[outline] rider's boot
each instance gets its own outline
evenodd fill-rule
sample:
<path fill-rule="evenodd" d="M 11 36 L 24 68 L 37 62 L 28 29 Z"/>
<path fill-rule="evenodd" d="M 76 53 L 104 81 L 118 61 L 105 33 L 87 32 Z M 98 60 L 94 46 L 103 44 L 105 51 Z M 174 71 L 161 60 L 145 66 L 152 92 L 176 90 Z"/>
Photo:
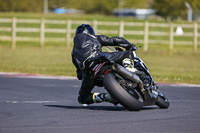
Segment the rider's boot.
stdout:
<path fill-rule="evenodd" d="M 105 102 L 109 102 L 115 105 L 115 106 L 119 103 L 117 101 L 110 96 L 110 94 L 106 93 L 94 93 L 93 96 L 93 101 L 96 103 Z"/>

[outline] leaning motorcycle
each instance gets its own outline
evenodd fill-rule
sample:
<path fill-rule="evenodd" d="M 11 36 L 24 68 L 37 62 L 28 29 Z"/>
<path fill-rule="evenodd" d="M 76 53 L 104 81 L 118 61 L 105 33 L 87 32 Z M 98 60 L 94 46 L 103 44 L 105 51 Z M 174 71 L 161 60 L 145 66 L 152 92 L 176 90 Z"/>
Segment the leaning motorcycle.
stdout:
<path fill-rule="evenodd" d="M 135 48 L 128 49 L 133 51 L 135 57 L 134 58 L 134 68 L 139 71 L 137 72 L 142 72 L 143 74 L 143 80 L 138 75 L 133 72 L 131 72 L 125 68 L 121 65 L 111 61 L 106 58 L 107 57 L 102 56 L 94 57 L 90 58 L 84 62 L 86 74 L 96 79 L 97 80 L 102 82 L 105 88 L 113 98 L 125 108 L 128 110 L 132 111 L 136 111 L 140 110 L 144 107 L 142 106 L 156 105 L 160 107 L 161 108 L 168 108 L 169 106 L 169 102 L 168 100 L 163 93 L 159 90 L 157 85 L 155 83 L 148 69 L 145 64 L 137 55 L 135 51 L 140 48 L 133 47 Z M 115 49 L 116 51 L 123 50 L 122 48 L 116 47 Z M 106 47 L 112 50 L 109 51 L 113 51 L 112 47 Z M 143 83 L 145 82 L 144 81 L 149 81 L 147 82 Z"/>

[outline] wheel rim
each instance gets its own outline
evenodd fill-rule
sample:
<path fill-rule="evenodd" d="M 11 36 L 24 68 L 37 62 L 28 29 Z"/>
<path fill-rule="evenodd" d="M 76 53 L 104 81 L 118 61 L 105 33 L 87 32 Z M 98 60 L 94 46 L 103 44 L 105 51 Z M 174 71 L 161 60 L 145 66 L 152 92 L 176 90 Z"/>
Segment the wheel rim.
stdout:
<path fill-rule="evenodd" d="M 114 75 L 116 80 L 119 84 L 121 86 L 123 86 L 121 87 L 125 90 L 131 95 L 139 101 L 143 103 L 144 101 L 142 97 L 138 91 L 134 89 L 127 89 L 125 83 L 124 84 L 125 81 L 122 77 L 118 75 Z"/>

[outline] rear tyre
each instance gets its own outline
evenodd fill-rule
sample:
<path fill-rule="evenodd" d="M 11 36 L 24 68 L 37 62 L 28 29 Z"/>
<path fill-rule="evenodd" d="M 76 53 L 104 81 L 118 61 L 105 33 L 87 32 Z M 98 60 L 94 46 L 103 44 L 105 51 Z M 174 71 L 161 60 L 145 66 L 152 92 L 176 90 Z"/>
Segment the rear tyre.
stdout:
<path fill-rule="evenodd" d="M 106 74 L 104 78 L 103 83 L 108 92 L 124 107 L 128 110 L 133 111 L 139 111 L 143 106 L 143 102 L 141 102 L 130 94 L 116 81 L 115 76 L 111 73 L 110 72 Z"/>

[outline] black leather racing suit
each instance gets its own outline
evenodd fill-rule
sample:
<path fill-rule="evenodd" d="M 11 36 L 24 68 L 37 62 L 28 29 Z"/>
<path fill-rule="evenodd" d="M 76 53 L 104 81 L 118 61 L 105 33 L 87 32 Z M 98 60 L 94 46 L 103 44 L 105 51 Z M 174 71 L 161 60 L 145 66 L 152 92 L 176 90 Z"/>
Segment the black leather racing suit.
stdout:
<path fill-rule="evenodd" d="M 83 33 L 81 34 L 77 34 L 74 38 L 74 46 L 72 52 L 72 60 L 77 69 L 77 76 L 79 80 L 82 80 L 82 84 L 79 93 L 78 101 L 82 104 L 89 104 L 94 103 L 92 98 L 93 94 L 91 92 L 95 85 L 99 86 L 98 82 L 94 79 L 84 74 L 82 70 L 84 69 L 84 65 L 83 64 L 86 59 L 97 56 L 102 55 L 113 61 L 117 63 L 121 63 L 124 58 L 128 58 L 133 59 L 134 57 L 132 52 L 131 51 L 127 51 L 107 52 L 102 52 L 102 46 L 121 46 L 127 48 L 132 46 L 133 44 L 130 43 L 125 39 L 121 37 L 112 37 L 110 38 L 106 36 L 102 35 L 98 35 L 94 36 Z"/>

